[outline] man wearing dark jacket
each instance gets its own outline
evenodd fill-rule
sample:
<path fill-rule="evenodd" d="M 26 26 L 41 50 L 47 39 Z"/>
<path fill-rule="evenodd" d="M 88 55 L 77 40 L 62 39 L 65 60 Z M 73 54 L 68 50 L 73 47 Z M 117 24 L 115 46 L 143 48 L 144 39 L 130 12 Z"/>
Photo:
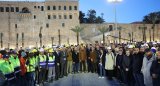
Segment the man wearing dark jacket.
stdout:
<path fill-rule="evenodd" d="M 73 51 L 72 57 L 73 63 L 73 71 L 74 73 L 78 73 L 79 69 L 79 52 L 77 51 L 77 47 L 75 47 Z"/>
<path fill-rule="evenodd" d="M 132 81 L 131 78 L 131 74 L 132 76 L 131 71 L 131 62 L 132 56 L 131 58 L 130 51 L 128 50 L 126 50 L 126 54 L 123 56 L 122 65 L 123 76 L 123 80 L 126 85 L 127 86 L 132 86 L 131 81 Z"/>
<path fill-rule="evenodd" d="M 122 67 L 123 53 L 123 49 L 121 47 L 118 52 L 118 54 L 116 58 L 116 63 L 117 73 L 117 77 L 120 83 L 122 82 Z"/>
<path fill-rule="evenodd" d="M 139 52 L 139 48 L 135 48 L 133 56 L 133 61 L 132 65 L 134 78 L 136 86 L 144 86 L 144 82 L 143 75 L 141 72 L 142 65 L 144 56 L 144 48 L 141 48 Z"/>
<path fill-rule="evenodd" d="M 153 62 L 150 70 L 152 78 L 153 84 L 153 86 L 159 86 L 160 84 L 160 51 L 158 51 L 157 54 L 157 59 L 154 61 Z"/>
<path fill-rule="evenodd" d="M 55 71 L 56 75 L 55 73 L 55 78 L 57 81 L 60 76 L 60 52 L 59 54 L 60 50 L 58 47 L 54 53 L 53 53 L 55 56 Z"/>
<path fill-rule="evenodd" d="M 60 78 L 62 78 L 62 77 L 67 75 L 67 61 L 66 60 L 67 56 L 66 49 L 65 47 L 61 49 L 63 50 L 59 52 L 60 56 L 59 54 L 60 58 L 60 66 L 61 70 L 60 74 Z"/>

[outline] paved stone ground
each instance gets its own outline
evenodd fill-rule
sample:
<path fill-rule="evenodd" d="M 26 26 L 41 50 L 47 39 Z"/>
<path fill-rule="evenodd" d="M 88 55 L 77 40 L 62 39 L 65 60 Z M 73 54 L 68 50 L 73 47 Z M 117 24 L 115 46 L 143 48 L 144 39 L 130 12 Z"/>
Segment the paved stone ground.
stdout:
<path fill-rule="evenodd" d="M 98 75 L 94 73 L 80 73 L 78 74 L 71 74 L 66 77 L 64 77 L 56 81 L 54 81 L 51 83 L 45 84 L 45 86 L 120 86 L 118 82 L 115 80 L 110 81 L 106 78 L 98 78 Z"/>

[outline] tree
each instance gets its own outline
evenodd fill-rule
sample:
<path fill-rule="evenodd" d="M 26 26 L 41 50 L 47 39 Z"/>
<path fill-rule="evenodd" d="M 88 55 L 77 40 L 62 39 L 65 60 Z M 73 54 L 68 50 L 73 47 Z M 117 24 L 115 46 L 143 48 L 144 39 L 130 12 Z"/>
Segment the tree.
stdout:
<path fill-rule="evenodd" d="M 53 46 L 54 37 L 51 37 L 52 45 Z"/>
<path fill-rule="evenodd" d="M 96 11 L 92 9 L 91 9 L 87 11 L 89 12 L 87 14 L 88 22 L 89 23 L 96 23 L 96 19 L 97 19 L 96 15 Z"/>
<path fill-rule="evenodd" d="M 24 33 L 22 33 L 22 47 L 24 47 Z"/>
<path fill-rule="evenodd" d="M 61 44 L 61 38 L 60 29 L 58 29 L 58 34 L 59 42 L 58 40 L 60 46 Z"/>
<path fill-rule="evenodd" d="M 1 41 L 0 39 L 1 43 L 1 48 L 3 48 L 3 33 L 0 34 L 1 36 Z"/>
<path fill-rule="evenodd" d="M 39 37 L 40 39 L 40 47 L 42 47 L 42 27 L 40 27 Z"/>
<path fill-rule="evenodd" d="M 85 13 L 84 13 L 81 11 L 79 11 L 79 19 L 80 23 L 85 23 Z"/>
<path fill-rule="evenodd" d="M 152 28 L 151 26 L 152 30 L 153 34 L 152 33 L 153 41 L 156 41 L 154 40 L 155 38 L 155 24 L 156 24 L 160 23 L 160 12 L 154 12 L 152 13 L 151 13 L 145 16 L 144 17 L 143 21 L 148 24 L 152 24 Z"/>
<path fill-rule="evenodd" d="M 77 46 L 79 43 L 79 34 L 83 29 L 84 31 L 84 28 L 79 26 L 75 26 L 75 27 L 71 29 L 72 31 L 76 33 L 77 41 Z"/>
<path fill-rule="evenodd" d="M 19 34 L 17 32 L 16 37 L 16 46 L 18 49 L 18 40 Z"/>
<path fill-rule="evenodd" d="M 119 32 L 119 43 L 121 43 L 121 33 L 122 27 L 117 27 L 117 28 Z"/>
<path fill-rule="evenodd" d="M 103 18 L 99 16 L 98 16 L 95 21 L 95 23 L 104 23 L 105 22 Z"/>
<path fill-rule="evenodd" d="M 133 40 L 134 34 L 134 33 L 132 30 L 131 38 L 131 42 L 135 41 Z"/>
<path fill-rule="evenodd" d="M 79 11 L 79 19 L 80 23 L 102 23 L 106 21 L 103 19 L 103 15 L 105 14 L 101 13 L 101 18 L 100 16 L 96 16 L 96 11 L 92 9 L 88 10 L 88 11 L 87 15 L 84 15 L 86 14 L 81 11 Z"/>
<path fill-rule="evenodd" d="M 131 33 L 128 33 L 129 38 L 130 40 L 130 44 L 132 40 Z"/>
<path fill-rule="evenodd" d="M 102 27 L 98 29 L 102 34 L 103 36 L 103 44 L 105 44 L 105 32 L 109 31 L 109 29 L 105 27 Z"/>

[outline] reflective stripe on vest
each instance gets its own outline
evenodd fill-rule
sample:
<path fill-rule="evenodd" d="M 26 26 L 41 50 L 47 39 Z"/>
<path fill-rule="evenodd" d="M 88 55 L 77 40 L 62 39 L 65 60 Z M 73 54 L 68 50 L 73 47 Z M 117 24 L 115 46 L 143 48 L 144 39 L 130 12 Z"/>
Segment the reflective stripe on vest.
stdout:
<path fill-rule="evenodd" d="M 55 63 L 54 60 L 55 62 L 55 56 L 50 57 L 52 56 L 49 57 L 48 67 L 53 67 Z"/>
<path fill-rule="evenodd" d="M 40 63 L 39 61 L 40 66 L 45 66 L 46 64 L 46 56 L 44 55 L 42 56 L 41 54 L 39 57 L 40 59 Z"/>
<path fill-rule="evenodd" d="M 15 67 L 17 68 L 14 68 L 15 73 L 19 73 L 21 71 L 20 67 Z"/>
<path fill-rule="evenodd" d="M 27 66 L 27 72 L 31 72 L 35 71 L 35 58 L 33 57 L 28 59 L 29 60 L 29 64 Z"/>
<path fill-rule="evenodd" d="M 6 80 L 13 80 L 15 77 L 14 72 L 6 74 L 5 73 L 5 77 L 8 79 Z"/>

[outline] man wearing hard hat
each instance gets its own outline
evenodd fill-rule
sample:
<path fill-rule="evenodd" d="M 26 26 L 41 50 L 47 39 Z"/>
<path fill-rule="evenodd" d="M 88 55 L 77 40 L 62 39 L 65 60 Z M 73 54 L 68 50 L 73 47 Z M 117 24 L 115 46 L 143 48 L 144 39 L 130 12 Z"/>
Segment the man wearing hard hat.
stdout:
<path fill-rule="evenodd" d="M 46 77 L 45 78 L 46 71 L 46 66 L 47 68 L 46 64 L 47 66 L 46 62 L 47 58 L 45 54 L 44 53 L 44 49 L 42 48 L 40 48 L 39 53 L 40 51 L 39 58 L 39 70 L 40 68 L 39 73 L 39 83 L 43 83 L 44 82 Z"/>
<path fill-rule="evenodd" d="M 4 61 L 1 65 L 1 68 L 0 69 L 5 76 L 7 80 L 7 82 L 6 86 L 15 86 L 15 80 L 14 69 L 13 65 L 9 60 L 9 56 L 10 55 L 7 54 L 3 55 L 3 57 L 5 61 L 5 63 Z"/>
<path fill-rule="evenodd" d="M 35 61 L 34 52 L 32 49 L 29 53 L 28 58 L 26 62 L 27 68 L 27 75 L 26 73 L 27 77 L 27 82 L 28 80 L 27 86 L 34 86 L 35 82 L 34 83 L 35 79 L 35 68 L 36 64 Z"/>
<path fill-rule="evenodd" d="M 49 82 L 52 81 L 55 76 L 55 55 L 53 55 L 53 49 L 51 48 L 49 49 L 48 60 L 48 70 L 49 68 L 48 73 L 48 80 Z"/>
<path fill-rule="evenodd" d="M 9 59 L 12 64 L 13 64 L 15 76 L 16 76 L 16 85 L 19 86 L 20 86 L 21 82 L 20 81 L 20 70 L 21 72 L 20 65 L 20 61 L 18 57 L 17 52 L 15 50 L 11 50 L 10 54 L 11 52 L 10 57 Z"/>

